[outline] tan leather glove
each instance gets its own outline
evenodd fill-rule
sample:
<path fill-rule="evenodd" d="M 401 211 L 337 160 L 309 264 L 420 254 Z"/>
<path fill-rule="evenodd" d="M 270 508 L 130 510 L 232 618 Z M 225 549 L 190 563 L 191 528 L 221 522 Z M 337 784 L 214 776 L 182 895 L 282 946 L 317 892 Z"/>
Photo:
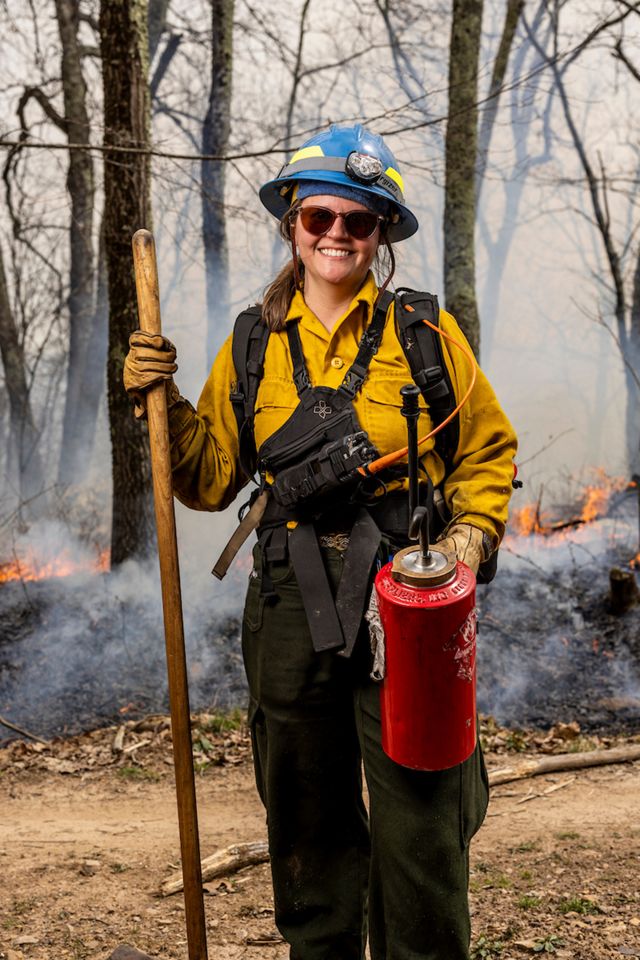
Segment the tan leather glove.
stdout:
<path fill-rule="evenodd" d="M 485 548 L 484 536 L 482 531 L 468 524 L 454 524 L 447 532 L 446 536 L 437 542 L 437 548 L 448 554 L 456 557 L 470 567 L 473 572 L 477 574 L 480 563 L 487 559 L 488 554 Z"/>
<path fill-rule="evenodd" d="M 146 415 L 146 405 L 142 394 L 152 386 L 161 381 L 169 381 L 169 386 L 173 387 L 172 378 L 177 369 L 175 347 L 168 339 L 160 335 L 152 335 L 136 329 L 129 338 L 130 349 L 124 361 L 123 378 L 125 389 L 135 402 L 135 414 L 138 419 Z M 167 392 L 169 395 L 175 392 L 175 388 Z"/>

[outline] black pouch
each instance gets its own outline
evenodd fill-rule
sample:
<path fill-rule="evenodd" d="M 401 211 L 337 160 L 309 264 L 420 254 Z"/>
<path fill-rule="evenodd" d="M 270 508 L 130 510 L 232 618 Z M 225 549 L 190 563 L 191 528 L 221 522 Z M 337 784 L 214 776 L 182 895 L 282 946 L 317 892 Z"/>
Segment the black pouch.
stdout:
<path fill-rule="evenodd" d="M 258 455 L 260 472 L 269 472 L 274 478 L 271 491 L 275 500 L 283 507 L 308 507 L 339 489 L 344 490 L 355 485 L 360 478 L 357 469 L 376 458 L 378 454 L 359 424 L 351 403 L 331 387 L 315 387 L 305 391 L 292 415 L 261 447 Z"/>

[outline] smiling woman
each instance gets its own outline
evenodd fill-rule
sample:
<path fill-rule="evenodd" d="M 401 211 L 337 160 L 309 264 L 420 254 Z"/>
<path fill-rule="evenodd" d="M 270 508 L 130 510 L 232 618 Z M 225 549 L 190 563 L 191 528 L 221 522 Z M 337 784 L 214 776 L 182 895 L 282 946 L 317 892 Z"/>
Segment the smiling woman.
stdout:
<path fill-rule="evenodd" d="M 387 293 L 394 269 L 393 244 L 412 236 L 419 224 L 404 201 L 404 185 L 396 159 L 381 138 L 362 127 L 333 127 L 306 142 L 260 191 L 261 202 L 278 220 L 292 257 L 266 290 L 263 302 L 243 312 L 215 362 L 195 411 L 173 383 L 174 345 L 135 334 L 125 365 L 125 385 L 134 396 L 161 378 L 166 378 L 175 494 L 189 507 L 222 510 L 256 471 L 260 477 L 241 527 L 258 533 L 243 620 L 243 653 L 249 688 L 249 714 L 258 791 L 266 807 L 277 925 L 297 960 L 363 960 L 368 926 L 371 960 L 467 960 L 469 955 L 468 844 L 483 820 L 487 802 L 487 782 L 479 743 L 466 762 L 445 770 L 415 771 L 391 761 L 381 745 L 379 688 L 374 681 L 365 615 L 376 569 L 408 543 L 407 462 L 367 475 L 367 467 L 404 444 L 405 427 L 399 390 L 413 379 L 420 387 L 419 432 L 429 436 L 420 451 L 418 498 L 427 505 L 434 483 L 444 511 L 439 525 L 443 552 L 476 570 L 495 550 L 503 534 L 513 471 L 515 436 L 485 377 L 447 344 L 465 341 L 454 319 L 428 294 Z M 436 444 L 430 430 L 467 395 L 468 400 L 448 447 Z M 213 571 L 223 577 L 235 549 L 232 541 Z M 369 787 L 369 812 L 364 805 L 361 777 L 362 763 Z M 377 261 L 385 277 L 379 287 L 371 269 Z"/>
<path fill-rule="evenodd" d="M 380 239 L 380 224 L 386 220 L 372 212 L 363 204 L 326 193 L 303 200 L 290 219 L 289 235 L 297 241 L 299 256 L 304 268 L 305 301 L 326 328 L 330 332 L 348 307 L 354 295 L 361 287 L 376 255 Z"/>

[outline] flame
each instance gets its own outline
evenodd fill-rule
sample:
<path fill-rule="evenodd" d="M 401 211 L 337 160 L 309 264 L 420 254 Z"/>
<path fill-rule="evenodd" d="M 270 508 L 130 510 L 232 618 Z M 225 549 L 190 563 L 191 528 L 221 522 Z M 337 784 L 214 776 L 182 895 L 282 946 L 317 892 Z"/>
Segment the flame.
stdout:
<path fill-rule="evenodd" d="M 596 470 L 597 482 L 587 486 L 584 491 L 580 518 L 585 524 L 605 515 L 609 502 L 613 494 L 635 486 L 634 482 L 629 483 L 625 478 L 619 477 L 610 478 L 602 467 Z"/>
<path fill-rule="evenodd" d="M 539 504 L 530 504 L 520 509 L 516 510 L 510 518 L 510 526 L 514 532 L 522 536 L 528 536 L 537 533 L 543 533 L 544 529 L 541 519 Z"/>
<path fill-rule="evenodd" d="M 521 536 L 528 536 L 535 534 L 549 536 L 570 527 L 586 524 L 606 515 L 612 496 L 624 490 L 635 488 L 637 484 L 622 477 L 609 477 L 603 467 L 594 470 L 595 476 L 594 482 L 585 486 L 580 499 L 579 512 L 566 520 L 552 520 L 550 516 L 540 511 L 540 503 L 529 504 L 515 511 L 509 519 L 509 526 L 511 531 Z M 634 561 L 640 563 L 640 553 Z"/>
<path fill-rule="evenodd" d="M 63 577 L 83 572 L 107 572 L 110 568 L 110 552 L 108 548 L 101 551 L 91 561 L 79 560 L 73 556 L 69 550 L 62 550 L 54 556 L 46 559 L 36 556 L 34 549 L 30 547 L 20 555 L 15 555 L 12 561 L 0 563 L 0 583 L 17 580 L 26 581 L 36 581 L 50 578 Z"/>

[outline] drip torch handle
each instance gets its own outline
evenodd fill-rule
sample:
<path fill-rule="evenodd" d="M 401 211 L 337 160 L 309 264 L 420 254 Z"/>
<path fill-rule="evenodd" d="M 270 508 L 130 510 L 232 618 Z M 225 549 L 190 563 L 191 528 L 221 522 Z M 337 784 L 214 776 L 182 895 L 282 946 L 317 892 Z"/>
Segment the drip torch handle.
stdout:
<path fill-rule="evenodd" d="M 428 564 L 431 557 L 429 547 L 429 512 L 427 507 L 423 506 L 417 506 L 413 513 L 409 527 L 409 538 L 413 540 L 419 540 L 421 555 L 421 559 L 424 564 Z"/>
<path fill-rule="evenodd" d="M 407 384 L 400 389 L 402 400 L 401 414 L 407 420 L 408 452 L 409 507 L 408 513 L 410 526 L 413 521 L 414 513 L 418 505 L 418 447 L 417 424 L 419 416 L 419 407 L 418 400 L 421 390 L 414 384 Z"/>

